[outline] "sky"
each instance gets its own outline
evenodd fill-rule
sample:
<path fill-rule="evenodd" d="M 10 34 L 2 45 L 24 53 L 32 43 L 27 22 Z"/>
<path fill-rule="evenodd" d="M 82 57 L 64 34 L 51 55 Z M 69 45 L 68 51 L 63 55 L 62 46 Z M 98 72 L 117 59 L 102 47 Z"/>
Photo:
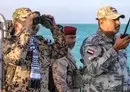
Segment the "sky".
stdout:
<path fill-rule="evenodd" d="M 57 23 L 65 23 L 69 24 L 76 23 L 74 24 L 81 23 L 97 23 L 96 19 L 96 15 L 97 11 L 100 7 L 108 5 L 111 6 L 115 7 L 118 11 L 119 13 L 127 15 L 125 19 L 121 19 L 121 23 L 125 23 L 127 22 L 129 17 L 130 17 L 130 0 L 1 0 L 0 5 L 0 13 L 2 13 L 5 17 L 7 19 L 12 19 L 12 15 L 15 9 L 21 7 L 27 7 L 34 11 L 40 11 L 41 14 L 48 14 L 53 15 Z"/>

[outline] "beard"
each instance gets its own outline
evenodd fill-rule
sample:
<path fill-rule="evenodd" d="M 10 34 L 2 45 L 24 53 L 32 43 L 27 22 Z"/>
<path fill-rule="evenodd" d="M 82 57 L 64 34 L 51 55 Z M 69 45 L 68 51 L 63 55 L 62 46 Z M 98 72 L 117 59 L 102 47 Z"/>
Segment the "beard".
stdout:
<path fill-rule="evenodd" d="M 70 44 L 67 46 L 71 49 L 73 49 L 75 44 Z"/>
<path fill-rule="evenodd" d="M 115 27 L 115 34 L 119 32 L 120 26 L 121 25 L 119 25 Z"/>

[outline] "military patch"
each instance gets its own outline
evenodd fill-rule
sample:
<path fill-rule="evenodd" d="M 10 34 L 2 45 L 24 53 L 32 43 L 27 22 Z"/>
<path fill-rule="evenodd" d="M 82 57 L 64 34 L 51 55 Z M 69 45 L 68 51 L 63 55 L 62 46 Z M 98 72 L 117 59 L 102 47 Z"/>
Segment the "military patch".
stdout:
<path fill-rule="evenodd" d="M 88 53 L 92 55 L 93 55 L 95 51 L 91 49 L 88 49 L 87 52 Z"/>

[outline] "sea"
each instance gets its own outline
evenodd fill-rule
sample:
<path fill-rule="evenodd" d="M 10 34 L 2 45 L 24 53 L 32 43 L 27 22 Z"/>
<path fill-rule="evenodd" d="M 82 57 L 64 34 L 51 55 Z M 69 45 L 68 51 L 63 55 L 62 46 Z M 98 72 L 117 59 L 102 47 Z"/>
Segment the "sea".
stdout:
<path fill-rule="evenodd" d="M 86 38 L 92 35 L 97 32 L 98 28 L 98 25 L 96 24 L 62 24 L 60 25 L 67 26 L 73 26 L 77 28 L 76 41 L 76 43 L 73 49 L 72 48 L 72 53 L 76 61 L 76 63 L 78 67 L 83 66 L 83 65 L 80 61 L 81 58 L 80 51 L 81 46 L 85 38 Z M 40 30 L 38 31 L 37 35 L 42 35 L 42 36 L 46 38 L 44 39 L 51 40 L 52 40 L 53 43 L 53 40 L 50 30 L 45 28 L 45 27 L 40 26 Z M 129 45 L 126 50 L 127 50 L 127 58 L 128 56 L 127 60 L 127 63 L 130 68 L 130 45 Z M 117 35 L 123 34 L 124 30 L 125 30 L 126 24 L 122 24 L 120 28 L 120 30 L 118 34 Z M 129 35 L 130 31 L 130 27 L 128 27 L 127 32 Z"/>

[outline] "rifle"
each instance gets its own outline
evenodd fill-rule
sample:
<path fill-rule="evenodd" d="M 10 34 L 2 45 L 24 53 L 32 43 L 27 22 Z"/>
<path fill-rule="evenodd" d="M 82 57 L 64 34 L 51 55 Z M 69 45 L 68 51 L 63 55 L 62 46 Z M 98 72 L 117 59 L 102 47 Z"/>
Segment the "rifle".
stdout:
<path fill-rule="evenodd" d="M 129 26 L 130 18 L 129 19 L 127 23 L 126 27 L 122 36 L 120 37 L 123 38 L 126 36 L 128 36 L 128 34 L 126 34 L 128 27 Z"/>
<path fill-rule="evenodd" d="M 3 71 L 3 67 L 2 54 L 2 44 L 4 35 L 4 31 L 7 30 L 6 23 L 6 21 L 3 15 L 0 13 L 0 92 L 2 92 L 3 86 L 3 74 L 4 76 Z"/>

